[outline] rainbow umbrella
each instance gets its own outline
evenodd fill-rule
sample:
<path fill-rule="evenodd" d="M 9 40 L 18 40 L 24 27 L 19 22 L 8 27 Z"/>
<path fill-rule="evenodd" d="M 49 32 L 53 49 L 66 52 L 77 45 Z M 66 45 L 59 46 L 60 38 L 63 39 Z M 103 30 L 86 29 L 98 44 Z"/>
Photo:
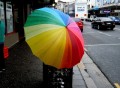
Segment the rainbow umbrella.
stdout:
<path fill-rule="evenodd" d="M 71 17 L 56 9 L 50 8 L 44 7 L 46 8 L 42 8 L 34 10 L 28 17 L 24 27 L 25 31 L 26 42 L 27 42 L 31 49 L 34 55 L 38 57 L 40 59 L 47 65 L 49 65 L 58 68 L 58 69 L 63 68 L 71 68 L 78 63 L 79 63 L 84 53 L 84 43 L 82 35 L 80 30 L 76 23 L 75 23 Z"/>

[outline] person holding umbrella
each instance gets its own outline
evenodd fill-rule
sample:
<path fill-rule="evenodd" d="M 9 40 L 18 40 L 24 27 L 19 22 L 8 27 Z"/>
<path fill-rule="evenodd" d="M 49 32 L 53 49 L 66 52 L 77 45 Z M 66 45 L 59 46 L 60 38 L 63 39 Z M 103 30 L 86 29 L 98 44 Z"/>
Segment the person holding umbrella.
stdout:
<path fill-rule="evenodd" d="M 0 73 L 5 70 L 5 64 L 4 55 L 3 48 L 4 50 L 4 46 L 5 34 L 4 36 L 5 32 L 5 25 L 1 17 L 0 18 Z"/>

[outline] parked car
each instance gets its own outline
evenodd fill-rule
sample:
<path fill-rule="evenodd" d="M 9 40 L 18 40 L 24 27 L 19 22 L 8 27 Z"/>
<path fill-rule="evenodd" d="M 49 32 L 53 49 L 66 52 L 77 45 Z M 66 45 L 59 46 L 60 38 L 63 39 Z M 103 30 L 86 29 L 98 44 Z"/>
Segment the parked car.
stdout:
<path fill-rule="evenodd" d="M 83 31 L 83 21 L 79 18 L 73 18 L 73 19 L 76 23 L 80 29 L 82 33 Z"/>
<path fill-rule="evenodd" d="M 98 17 L 94 19 L 95 20 L 91 22 L 91 26 L 92 28 L 103 29 L 103 30 L 109 28 L 112 30 L 114 29 L 115 25 L 114 20 L 113 22 L 110 18 L 106 17 Z"/>
<path fill-rule="evenodd" d="M 90 18 L 91 23 L 97 16 L 95 15 L 91 15 Z"/>
<path fill-rule="evenodd" d="M 120 18 L 115 16 L 107 16 L 110 18 L 116 23 L 114 24 L 120 24 Z"/>

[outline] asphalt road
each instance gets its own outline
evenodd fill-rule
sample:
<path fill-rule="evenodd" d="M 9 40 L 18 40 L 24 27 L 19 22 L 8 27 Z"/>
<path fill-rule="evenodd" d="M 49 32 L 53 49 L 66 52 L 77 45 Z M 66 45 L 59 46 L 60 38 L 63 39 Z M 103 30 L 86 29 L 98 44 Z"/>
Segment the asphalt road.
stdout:
<path fill-rule="evenodd" d="M 117 26 L 113 29 L 115 30 L 102 30 L 92 29 L 91 26 L 90 22 L 85 22 L 84 25 L 84 32 L 82 33 L 84 38 L 86 51 L 88 54 L 92 59 L 95 63 L 105 75 L 108 79 L 113 85 L 116 83 L 120 84 L 120 25 L 115 25 Z"/>

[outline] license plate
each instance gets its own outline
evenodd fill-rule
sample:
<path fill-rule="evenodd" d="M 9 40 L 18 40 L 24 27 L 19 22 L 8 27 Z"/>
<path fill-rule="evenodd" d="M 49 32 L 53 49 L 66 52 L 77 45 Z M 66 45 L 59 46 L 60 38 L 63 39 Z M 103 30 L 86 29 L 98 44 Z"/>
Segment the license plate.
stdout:
<path fill-rule="evenodd" d="M 108 23 L 106 24 L 110 24 L 112 23 Z"/>

